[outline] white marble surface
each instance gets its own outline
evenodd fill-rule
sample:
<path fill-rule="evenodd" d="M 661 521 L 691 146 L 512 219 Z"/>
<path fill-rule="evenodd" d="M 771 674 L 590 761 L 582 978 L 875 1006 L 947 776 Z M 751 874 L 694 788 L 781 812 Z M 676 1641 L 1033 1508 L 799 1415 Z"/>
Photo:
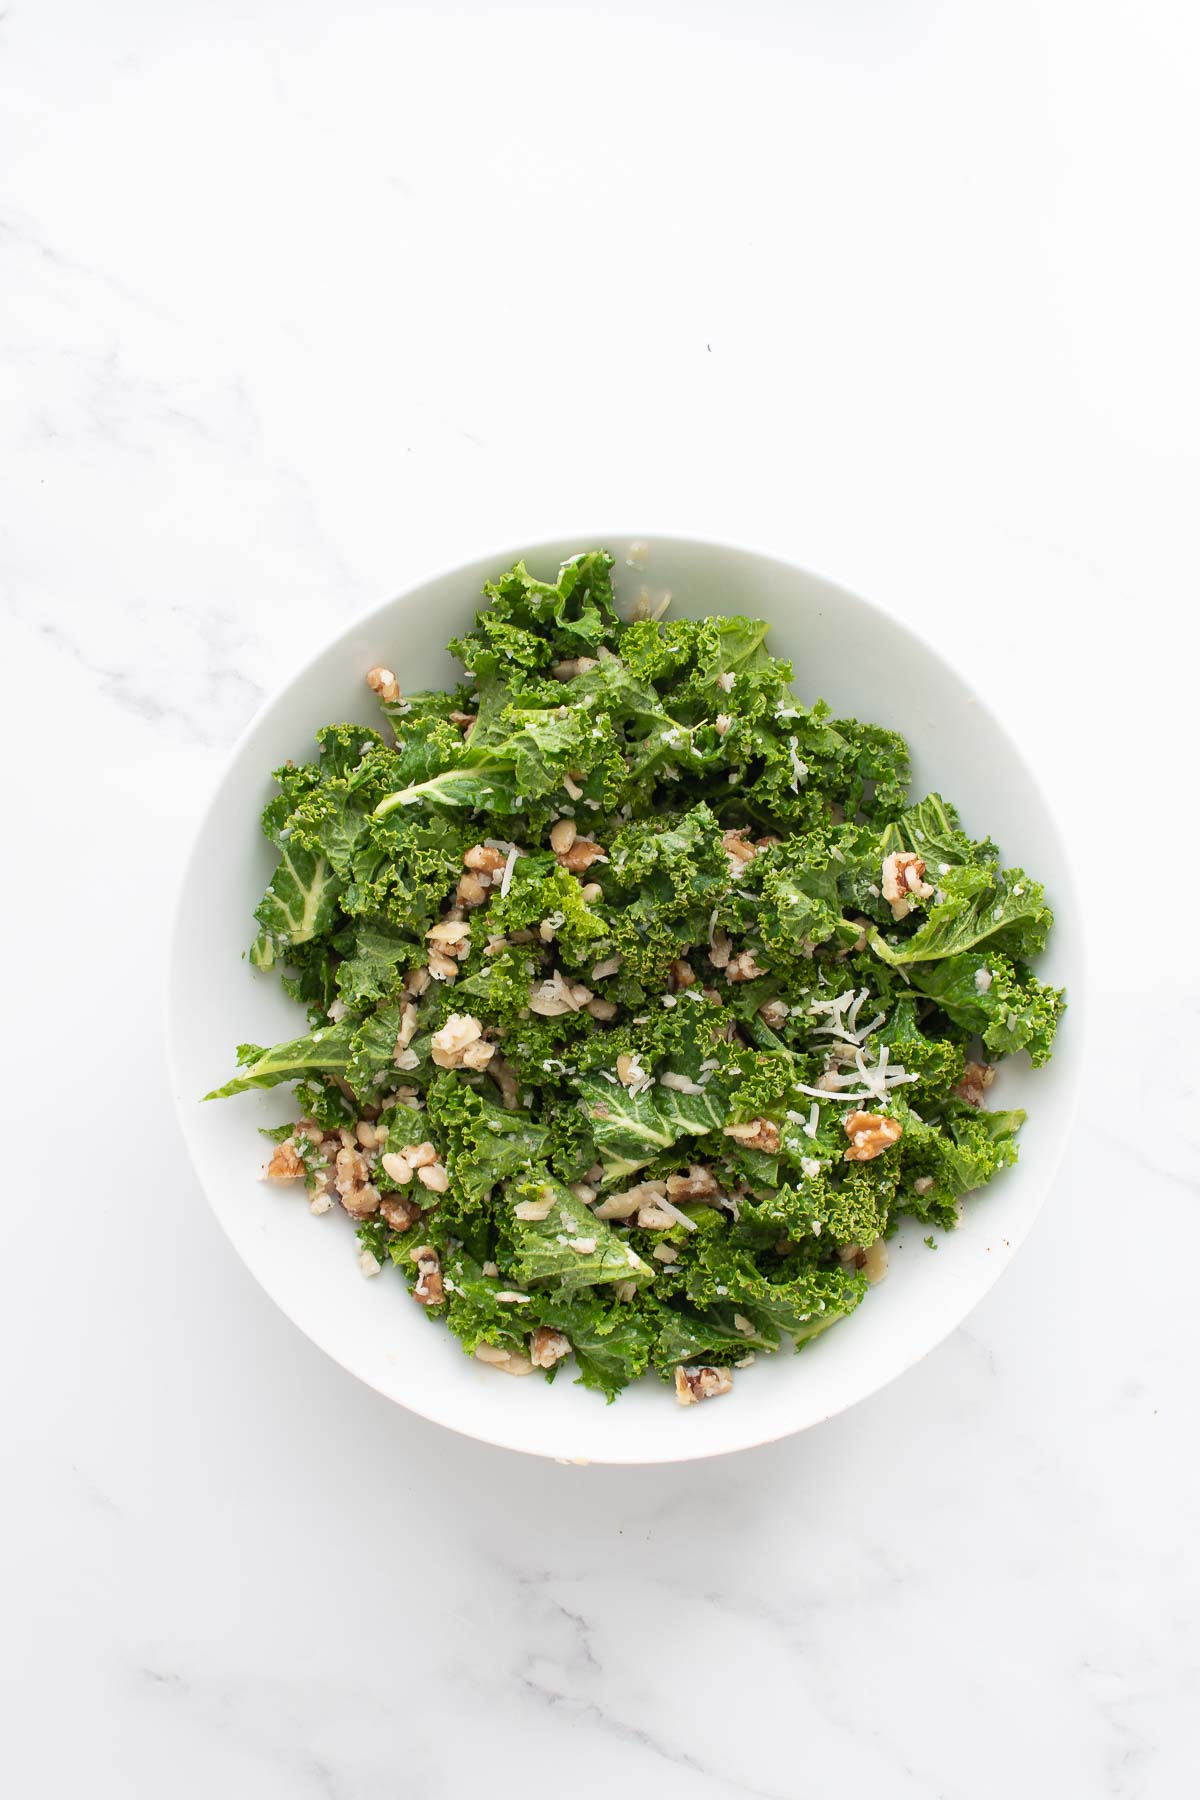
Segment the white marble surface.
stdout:
<path fill-rule="evenodd" d="M 1188 5 L 709 4 L 488 9 L 476 4 L 45 4 L 11 6 L 0 25 L 3 593 L 9 1164 L 0 1301 L 6 1360 L 0 1646 L 6 1786 L 13 1794 L 355 1800 L 498 1795 L 1005 1800 L 1013 1793 L 1169 1800 L 1196 1791 L 1198 1656 L 1195 939 L 1196 271 L 1197 23 Z M 1043 768 L 1094 880 L 1094 1049 L 1077 1146 L 1022 1258 L 963 1330 L 891 1390 L 804 1438 L 718 1464 L 642 1472 L 545 1466 L 463 1442 L 399 1413 L 326 1362 L 256 1291 L 206 1213 L 167 1104 L 159 1005 L 170 893 L 192 823 L 225 749 L 262 696 L 340 620 L 433 567 L 532 535 L 622 523 L 749 536 L 889 601 L 970 665 Z"/>

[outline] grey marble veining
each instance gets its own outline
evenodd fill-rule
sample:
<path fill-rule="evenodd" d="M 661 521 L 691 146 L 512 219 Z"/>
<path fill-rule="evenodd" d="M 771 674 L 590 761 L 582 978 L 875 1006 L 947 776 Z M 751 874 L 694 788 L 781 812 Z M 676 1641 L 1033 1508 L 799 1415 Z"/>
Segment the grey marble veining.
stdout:
<path fill-rule="evenodd" d="M 1195 279 L 1145 217 L 1188 217 L 1195 20 L 1155 8 L 1136 33 L 1067 0 L 982 13 L 663 6 L 651 21 L 564 7 L 516 33 L 483 7 L 95 9 L 57 0 L 1 22 L 0 623 L 6 681 L 9 1169 L 0 1322 L 6 1356 L 0 1657 L 8 1779 L 20 1795 L 255 1795 L 255 1800 L 650 1793 L 667 1800 L 1008 1800 L 1013 1792 L 1167 1800 L 1195 1791 L 1200 1690 L 1195 1239 L 1200 978 L 1192 952 L 1195 616 L 1196 367 L 1178 327 L 1194 315 Z M 359 1388 L 274 1312 L 210 1221 L 170 1114 L 159 998 L 171 899 L 190 831 L 224 752 L 263 698 L 339 623 L 430 569 L 524 537 L 634 519 L 765 541 L 892 603 L 971 670 L 1056 792 L 1090 890 L 1093 1043 L 1077 1141 L 1023 1256 L 960 1331 L 889 1390 L 803 1437 L 719 1463 L 639 1471 L 550 1467 L 457 1440 Z M 1124 94 L 1119 167 L 1104 93 Z"/>

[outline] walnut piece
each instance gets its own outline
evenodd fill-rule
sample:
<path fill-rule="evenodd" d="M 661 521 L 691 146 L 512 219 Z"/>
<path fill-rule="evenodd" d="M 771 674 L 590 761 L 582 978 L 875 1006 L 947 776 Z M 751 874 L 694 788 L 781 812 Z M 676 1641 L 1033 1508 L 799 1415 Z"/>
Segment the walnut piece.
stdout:
<path fill-rule="evenodd" d="M 778 1127 L 771 1121 L 761 1117 L 750 1121 L 726 1126 L 723 1131 L 745 1148 L 763 1151 L 767 1154 L 773 1154 L 779 1151 L 781 1139 Z"/>
<path fill-rule="evenodd" d="M 731 982 L 747 982 L 761 977 L 769 972 L 758 964 L 753 950 L 744 950 L 729 959 L 727 967 L 727 979 Z"/>
<path fill-rule="evenodd" d="M 976 1107 L 981 1105 L 985 1092 L 991 1085 L 995 1077 L 995 1070 L 993 1066 L 971 1061 L 965 1064 L 962 1078 L 952 1091 L 955 1097 L 959 1098 Z"/>
<path fill-rule="evenodd" d="M 492 847 L 479 844 L 468 849 L 463 856 L 464 867 L 469 871 L 494 873 L 503 870 L 507 859 L 504 853 Z"/>
<path fill-rule="evenodd" d="M 407 1231 L 419 1219 L 421 1210 L 416 1202 L 404 1196 L 386 1195 L 380 1201 L 378 1210 L 388 1225 L 398 1232 Z"/>
<path fill-rule="evenodd" d="M 849 1162 L 864 1162 L 875 1158 L 900 1139 L 903 1129 L 900 1120 L 862 1111 L 855 1111 L 843 1120 L 843 1127 L 849 1140 L 845 1160 Z"/>
<path fill-rule="evenodd" d="M 462 906 L 470 908 L 483 904 L 488 896 L 488 890 L 476 873 L 468 870 L 459 879 L 456 889 L 456 900 Z"/>
<path fill-rule="evenodd" d="M 483 1041 L 483 1026 L 475 1016 L 451 1013 L 441 1028 L 432 1035 L 430 1042 L 432 1060 L 438 1067 L 449 1070 L 461 1068 L 480 1069 L 486 1067 L 494 1052 L 494 1046 Z"/>
<path fill-rule="evenodd" d="M 556 856 L 559 864 L 570 872 L 577 874 L 585 870 L 604 857 L 604 853 L 599 845 L 590 839 L 575 837 L 568 849 Z"/>
<path fill-rule="evenodd" d="M 412 1290 L 414 1298 L 422 1305 L 429 1306 L 441 1303 L 444 1299 L 444 1288 L 439 1255 L 431 1245 L 415 1247 L 410 1254 L 418 1269 L 418 1279 Z"/>
<path fill-rule="evenodd" d="M 732 1389 L 733 1379 L 728 1370 L 715 1368 L 710 1366 L 690 1367 L 678 1366 L 675 1372 L 675 1387 L 678 1404 L 686 1406 L 694 1404 L 702 1400 L 727 1393 Z"/>
<path fill-rule="evenodd" d="M 535 1367 L 546 1369 L 551 1367 L 571 1353 L 572 1346 L 569 1339 L 562 1333 L 547 1327 L 540 1327 L 531 1335 L 529 1352 L 530 1358 Z"/>
<path fill-rule="evenodd" d="M 722 847 L 727 857 L 731 874 L 735 879 L 741 874 L 744 868 L 757 854 L 757 848 L 746 839 L 743 829 L 725 831 L 722 838 Z"/>
<path fill-rule="evenodd" d="M 664 1196 L 667 1184 L 659 1179 L 642 1182 L 627 1190 L 610 1195 L 594 1209 L 596 1218 L 608 1220 L 626 1220 L 641 1209 L 652 1204 Z M 671 1225 L 678 1222 L 664 1214 Z"/>
<path fill-rule="evenodd" d="M 717 1195 L 719 1191 L 718 1183 L 711 1171 L 700 1165 L 690 1165 L 687 1175 L 673 1174 L 666 1179 L 666 1196 L 677 1205 L 687 1201 L 697 1201 L 709 1199 Z"/>
<path fill-rule="evenodd" d="M 870 1285 L 876 1285 L 884 1279 L 888 1266 L 888 1254 L 885 1240 L 881 1237 L 865 1247 L 854 1244 L 843 1245 L 838 1251 L 839 1259 L 844 1267 L 863 1273 Z"/>
<path fill-rule="evenodd" d="M 367 685 L 378 697 L 381 701 L 392 703 L 398 702 L 401 697 L 401 691 L 396 676 L 392 670 L 383 666 L 376 666 L 369 670 L 366 676 Z"/>
<path fill-rule="evenodd" d="M 305 1176 L 305 1167 L 292 1138 L 288 1138 L 277 1146 L 267 1166 L 266 1178 L 272 1180 L 290 1180 Z"/>
<path fill-rule="evenodd" d="M 897 852 L 883 859 L 881 875 L 881 890 L 884 899 L 889 902 L 894 920 L 902 920 L 912 909 L 914 899 L 930 899 L 934 893 L 934 888 L 924 880 L 926 865 L 923 859 L 913 853 Z"/>
<path fill-rule="evenodd" d="M 558 681 L 565 682 L 592 671 L 598 666 L 597 660 L 585 655 L 575 658 L 561 660 L 551 665 L 550 674 Z"/>

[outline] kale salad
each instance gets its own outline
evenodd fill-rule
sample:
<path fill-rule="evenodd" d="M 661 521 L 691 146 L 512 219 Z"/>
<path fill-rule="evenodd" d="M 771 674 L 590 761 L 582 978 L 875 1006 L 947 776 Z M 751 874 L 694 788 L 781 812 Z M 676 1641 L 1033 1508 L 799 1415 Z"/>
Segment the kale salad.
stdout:
<path fill-rule="evenodd" d="M 904 739 L 795 696 L 790 664 L 769 653 L 766 625 L 741 616 L 670 620 L 645 594 L 618 611 L 606 551 L 569 559 L 550 583 L 519 565 L 489 586 L 474 628 L 450 644 L 465 673 L 454 690 L 411 692 L 384 666 L 365 673 L 382 711 L 378 729 L 338 722 L 318 731 L 316 760 L 279 768 L 262 827 L 279 853 L 249 957 L 307 1010 L 308 1029 L 278 1046 L 240 1045 L 237 1074 L 208 1099 L 293 1083 L 297 1117 L 274 1128 L 267 1178 L 297 1184 L 315 1215 L 342 1208 L 356 1223 L 362 1273 L 399 1270 L 415 1303 L 497 1372 L 554 1376 L 572 1358 L 579 1381 L 609 1397 L 651 1369 L 687 1404 L 723 1394 L 760 1353 L 804 1345 L 857 1308 L 887 1269 L 887 1240 L 902 1218 L 951 1229 L 965 1197 L 1014 1160 L 1023 1113 L 985 1107 L 996 1062 L 1015 1051 L 1045 1063 L 1065 1000 L 1030 972 L 1052 922 L 1042 887 L 963 830 L 952 806 L 936 794 L 911 801 Z"/>

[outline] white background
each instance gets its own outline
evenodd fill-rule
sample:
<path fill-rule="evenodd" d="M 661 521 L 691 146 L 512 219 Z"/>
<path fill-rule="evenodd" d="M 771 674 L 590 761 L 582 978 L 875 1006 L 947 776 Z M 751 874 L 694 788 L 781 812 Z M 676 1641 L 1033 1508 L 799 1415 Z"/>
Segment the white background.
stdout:
<path fill-rule="evenodd" d="M 8 1781 L 16 1794 L 348 1800 L 530 1795 L 1005 1800 L 1014 1792 L 1175 1800 L 1197 1782 L 1197 1503 L 1195 711 L 1200 287 L 1195 232 L 1200 39 L 1191 5 L 868 1 L 527 7 L 45 2 L 10 7 L 0 27 L 0 333 L 8 1172 L 0 1304 L 5 1349 L 0 1630 Z M 1083 864 L 1093 917 L 1093 1050 L 1077 1146 L 1020 1261 L 961 1331 L 891 1390 L 799 1440 L 715 1464 L 647 1471 L 555 1468 L 465 1443 L 404 1415 L 327 1363 L 256 1291 L 206 1213 L 167 1102 L 159 1006 L 172 883 L 223 752 L 263 696 L 347 616 L 435 568 L 528 537 L 616 527 L 722 532 L 783 551 L 897 609 L 965 666 L 1041 767 Z"/>

